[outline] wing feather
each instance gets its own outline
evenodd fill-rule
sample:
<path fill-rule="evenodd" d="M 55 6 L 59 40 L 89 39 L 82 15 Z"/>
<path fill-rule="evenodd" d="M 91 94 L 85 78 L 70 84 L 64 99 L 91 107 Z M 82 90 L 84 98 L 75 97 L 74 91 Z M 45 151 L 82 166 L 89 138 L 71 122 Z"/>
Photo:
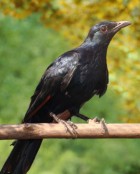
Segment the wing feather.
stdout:
<path fill-rule="evenodd" d="M 66 53 L 65 53 L 57 59 L 47 68 L 38 85 L 35 91 L 33 96 L 31 97 L 31 101 L 28 109 L 25 115 L 24 121 L 28 120 L 30 118 L 34 115 L 53 97 L 54 97 L 57 92 L 61 92 L 66 89 L 69 84 L 78 65 L 79 57 L 79 53 L 73 50 Z"/>

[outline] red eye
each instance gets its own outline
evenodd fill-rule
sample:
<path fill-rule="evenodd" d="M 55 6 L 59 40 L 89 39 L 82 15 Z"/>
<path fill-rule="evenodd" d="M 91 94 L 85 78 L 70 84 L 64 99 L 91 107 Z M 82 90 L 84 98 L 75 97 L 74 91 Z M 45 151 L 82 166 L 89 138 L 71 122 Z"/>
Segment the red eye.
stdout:
<path fill-rule="evenodd" d="M 107 26 L 103 25 L 100 27 L 100 31 L 104 33 L 107 32 Z"/>

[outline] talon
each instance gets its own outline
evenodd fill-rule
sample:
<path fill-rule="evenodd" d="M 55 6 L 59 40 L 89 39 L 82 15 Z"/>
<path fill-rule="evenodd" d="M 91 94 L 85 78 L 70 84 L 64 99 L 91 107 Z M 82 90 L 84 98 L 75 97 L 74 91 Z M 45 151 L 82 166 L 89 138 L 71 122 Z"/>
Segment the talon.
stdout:
<path fill-rule="evenodd" d="M 78 135 L 76 130 L 74 130 L 78 128 L 77 127 L 74 123 L 70 121 L 66 121 L 59 118 L 53 113 L 51 111 L 50 115 L 54 120 L 54 121 L 58 123 L 62 123 L 65 127 L 66 128 L 66 132 L 68 132 L 74 137 L 72 138 L 77 138 L 77 134 Z"/>
<path fill-rule="evenodd" d="M 96 118 L 90 119 L 89 118 L 88 123 L 91 124 L 100 123 L 100 119 L 98 117 L 94 117 Z"/>
<path fill-rule="evenodd" d="M 101 126 L 104 128 L 106 127 L 106 123 L 104 118 L 103 117 L 100 121 Z"/>
<path fill-rule="evenodd" d="M 106 124 L 105 119 L 103 117 L 100 121 L 100 123 L 105 124 Z"/>
<path fill-rule="evenodd" d="M 107 124 L 106 123 L 104 118 L 102 118 L 100 122 L 102 129 L 103 127 L 104 132 L 108 134 Z"/>
<path fill-rule="evenodd" d="M 78 128 L 73 122 L 69 121 L 67 121 L 67 123 L 72 129 L 72 133 L 74 137 L 72 138 L 77 138 L 78 134 L 76 130 Z"/>
<path fill-rule="evenodd" d="M 67 121 L 68 124 L 75 129 L 79 128 L 73 123 L 74 122 L 69 121 Z"/>
<path fill-rule="evenodd" d="M 97 117 L 96 116 L 93 120 L 96 122 L 94 123 L 100 123 L 100 119 Z"/>

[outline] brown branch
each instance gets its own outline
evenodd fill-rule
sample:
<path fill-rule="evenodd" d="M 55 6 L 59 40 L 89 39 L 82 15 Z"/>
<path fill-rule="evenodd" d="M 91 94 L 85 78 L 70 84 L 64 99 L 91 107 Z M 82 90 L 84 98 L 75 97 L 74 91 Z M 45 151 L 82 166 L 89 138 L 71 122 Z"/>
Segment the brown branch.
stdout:
<path fill-rule="evenodd" d="M 68 125 L 70 132 L 66 130 L 66 126 L 65 128 L 64 124 L 58 123 L 60 124 L 54 123 L 49 124 L 41 123 L 39 124 L 30 124 L 10 125 L 0 125 L 0 138 L 1 140 L 8 139 L 31 139 L 50 138 L 73 138 L 75 137 L 71 134 L 72 128 Z M 90 123 L 84 124 L 76 124 L 77 128 L 76 130 L 77 134 L 77 138 L 140 138 L 140 124 L 109 124 L 99 123 L 95 123 L 92 121 L 88 122 Z"/>
<path fill-rule="evenodd" d="M 35 124 L 29 124 L 29 123 L 17 125 L 0 125 L 0 138 L 1 140 L 8 139 L 30 139 L 51 138 L 140 138 L 140 124 L 107 124 L 103 122 L 99 123 L 95 123 L 95 120 L 89 120 L 89 123 L 85 124 L 76 124 L 77 129 L 73 130 L 73 128 L 67 124 L 61 124 L 63 123 L 56 124 L 54 120 L 54 122 L 49 124 L 45 123 Z M 66 120 L 70 118 L 71 116 L 70 112 L 67 110 L 62 113 L 57 115 L 58 119 Z"/>

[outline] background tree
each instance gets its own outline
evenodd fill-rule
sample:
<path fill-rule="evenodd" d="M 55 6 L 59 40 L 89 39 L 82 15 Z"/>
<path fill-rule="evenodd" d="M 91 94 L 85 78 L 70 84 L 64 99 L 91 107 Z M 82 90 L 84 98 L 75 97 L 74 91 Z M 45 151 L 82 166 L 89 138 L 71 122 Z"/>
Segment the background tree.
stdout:
<path fill-rule="evenodd" d="M 139 122 L 140 118 L 139 114 L 140 108 L 140 104 L 139 100 L 140 96 L 139 90 L 140 86 L 140 65 L 139 61 L 140 49 L 140 0 L 134 0 L 133 1 L 125 0 L 108 1 L 102 0 L 98 1 L 94 0 L 84 1 L 72 0 L 65 1 L 51 0 L 0 0 L 0 7 L 0 92 L 0 123 L 4 124 L 13 123 L 17 123 L 21 121 L 25 113 L 29 103 L 29 99 L 33 92 L 41 76 L 48 65 L 56 58 L 64 52 L 81 43 L 87 34 L 89 27 L 102 20 L 128 20 L 132 22 L 132 25 L 119 32 L 112 41 L 109 47 L 108 54 L 108 62 L 110 74 L 110 81 L 108 91 L 101 99 L 95 98 L 86 104 L 83 108 L 81 112 L 92 117 L 96 116 L 104 117 L 107 122 Z M 140 140 L 50 140 L 46 140 L 41 148 L 34 164 L 29 173 L 33 174 L 37 173 L 42 174 L 72 174 L 74 173 L 89 174 L 93 173 L 98 174 L 140 174 L 140 169 L 139 150 L 140 144 Z M 0 141 L 0 168 L 11 150 L 10 141 Z"/>
<path fill-rule="evenodd" d="M 41 20 L 46 27 L 51 28 L 59 32 L 63 33 L 66 37 L 70 39 L 74 46 L 80 43 L 87 33 L 89 27 L 102 20 L 113 20 L 117 21 L 122 20 L 128 20 L 132 22 L 132 26 L 124 30 L 114 39 L 114 43 L 111 47 L 108 54 L 109 69 L 110 73 L 110 84 L 122 99 L 122 108 L 125 108 L 126 113 L 127 117 L 121 115 L 121 119 L 123 117 L 124 121 L 140 121 L 140 117 L 138 113 L 140 112 L 140 106 L 139 101 L 140 95 L 139 91 L 140 83 L 139 73 L 140 73 L 139 59 L 140 49 L 139 51 L 140 43 L 140 33 L 139 35 L 140 27 L 140 0 L 123 0 L 107 1 L 103 0 L 99 1 L 93 0 L 88 1 L 86 0 L 72 0 L 68 1 L 62 0 L 30 0 L 32 1 L 24 0 L 6 0 L 1 0 L 0 5 L 1 5 L 1 9 L 4 14 L 12 16 L 19 19 L 27 17 L 35 13 L 39 13 Z"/>

